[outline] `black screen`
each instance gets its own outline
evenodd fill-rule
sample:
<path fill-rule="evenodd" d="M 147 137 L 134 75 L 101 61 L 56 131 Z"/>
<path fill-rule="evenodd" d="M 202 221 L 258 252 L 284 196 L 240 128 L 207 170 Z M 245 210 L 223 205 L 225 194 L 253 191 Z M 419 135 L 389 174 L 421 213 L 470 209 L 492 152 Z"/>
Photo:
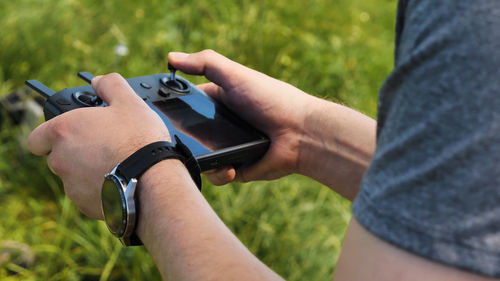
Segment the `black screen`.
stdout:
<path fill-rule="evenodd" d="M 232 114 L 224 107 L 213 102 L 208 98 L 200 94 L 193 94 L 161 101 L 153 102 L 152 107 L 161 117 L 168 128 L 173 140 L 174 133 L 185 143 L 194 155 L 198 156 L 215 151 L 263 139 L 262 135 Z"/>

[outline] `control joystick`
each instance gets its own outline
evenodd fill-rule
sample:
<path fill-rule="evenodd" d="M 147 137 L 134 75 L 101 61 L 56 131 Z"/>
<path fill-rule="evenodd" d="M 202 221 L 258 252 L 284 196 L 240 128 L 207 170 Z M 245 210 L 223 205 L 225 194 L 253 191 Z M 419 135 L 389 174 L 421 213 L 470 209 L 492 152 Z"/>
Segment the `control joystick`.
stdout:
<path fill-rule="evenodd" d="M 168 62 L 168 67 L 167 65 L 169 72 L 170 70 L 170 80 L 175 80 L 175 75 L 176 69 L 172 66 L 170 62 Z"/>
<path fill-rule="evenodd" d="M 93 92 L 85 91 L 77 91 L 72 94 L 74 100 L 78 103 L 84 106 L 88 107 L 99 106 L 103 104 L 103 102 L 101 98 L 94 93 Z M 85 81 L 90 84 L 92 79 L 95 77 L 90 73 L 88 72 L 80 72 L 79 71 L 78 76 L 79 77 Z"/>
<path fill-rule="evenodd" d="M 179 79 L 177 79 L 175 74 L 176 70 L 169 62 L 168 64 L 168 68 L 170 72 L 170 76 L 161 78 L 160 81 L 161 86 L 162 86 L 159 91 L 159 94 L 165 97 L 169 96 L 171 91 L 178 95 L 183 95 L 188 94 L 190 90 L 188 85 L 183 81 Z"/>
<path fill-rule="evenodd" d="M 78 103 L 84 106 L 89 107 L 98 106 L 103 104 L 103 101 L 96 94 L 86 91 L 77 91 L 72 94 L 74 100 Z"/>

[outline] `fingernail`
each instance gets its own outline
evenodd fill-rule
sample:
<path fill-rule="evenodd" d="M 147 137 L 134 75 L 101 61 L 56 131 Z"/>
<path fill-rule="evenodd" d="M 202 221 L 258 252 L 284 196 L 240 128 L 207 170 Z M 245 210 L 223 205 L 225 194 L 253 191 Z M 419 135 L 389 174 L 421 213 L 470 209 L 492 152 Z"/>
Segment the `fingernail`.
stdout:
<path fill-rule="evenodd" d="M 170 52 L 168 55 L 169 58 L 172 59 L 178 60 L 182 60 L 186 59 L 189 55 L 188 53 L 180 52 Z"/>

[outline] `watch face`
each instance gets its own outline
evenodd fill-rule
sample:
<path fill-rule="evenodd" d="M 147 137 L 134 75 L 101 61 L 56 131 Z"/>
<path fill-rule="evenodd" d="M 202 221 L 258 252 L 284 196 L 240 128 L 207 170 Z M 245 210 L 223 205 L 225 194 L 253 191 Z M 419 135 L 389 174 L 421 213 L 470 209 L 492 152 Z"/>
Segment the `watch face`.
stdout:
<path fill-rule="evenodd" d="M 105 221 L 110 231 L 116 236 L 121 237 L 125 231 L 126 221 L 126 209 L 124 193 L 119 179 L 112 175 L 106 177 L 106 178 L 102 188 L 102 205 Z"/>

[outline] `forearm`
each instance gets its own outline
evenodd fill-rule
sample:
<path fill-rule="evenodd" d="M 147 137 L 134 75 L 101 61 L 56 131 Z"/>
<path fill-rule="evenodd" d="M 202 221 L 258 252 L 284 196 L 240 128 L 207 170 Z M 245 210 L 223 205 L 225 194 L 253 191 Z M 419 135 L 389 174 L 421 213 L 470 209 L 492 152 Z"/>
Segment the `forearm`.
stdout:
<path fill-rule="evenodd" d="M 301 135 L 298 172 L 321 182 L 347 198 L 351 200 L 357 195 L 362 178 L 369 164 L 375 149 L 376 141 L 376 121 L 358 112 L 347 107 L 320 99 L 312 97 L 304 120 L 303 131 Z"/>
<path fill-rule="evenodd" d="M 167 160 L 155 165 L 141 177 L 139 189 L 140 209 L 138 232 L 139 236 L 155 261 L 164 279 L 169 280 L 280 280 L 282 279 L 263 264 L 245 248 L 243 244 L 236 238 L 217 216 L 205 200 L 192 181 L 188 173 L 181 163 L 175 160 Z"/>

